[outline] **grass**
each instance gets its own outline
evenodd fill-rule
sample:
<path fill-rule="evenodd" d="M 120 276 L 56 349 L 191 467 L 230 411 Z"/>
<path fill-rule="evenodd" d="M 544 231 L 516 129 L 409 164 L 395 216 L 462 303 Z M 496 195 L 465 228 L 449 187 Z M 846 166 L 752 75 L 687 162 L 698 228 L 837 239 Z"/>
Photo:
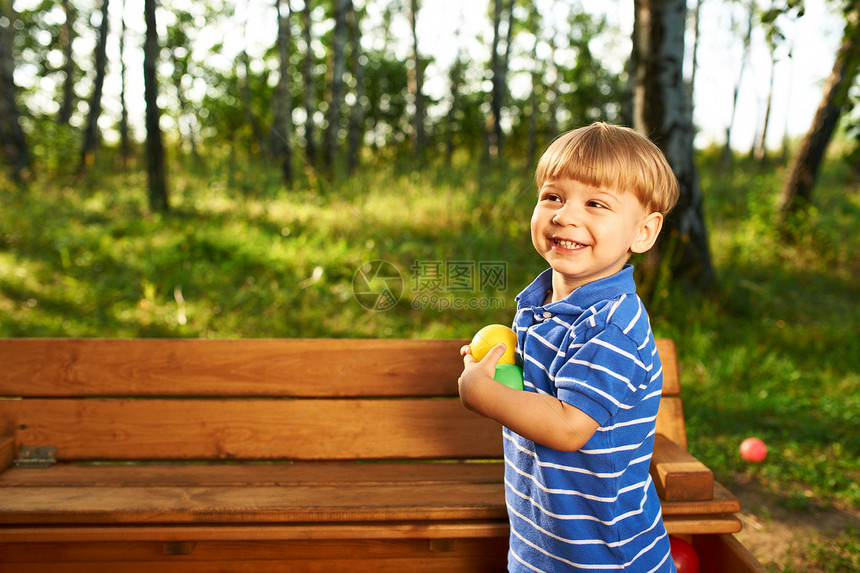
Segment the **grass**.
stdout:
<path fill-rule="evenodd" d="M 275 170 L 249 165 L 245 171 L 213 169 L 205 178 L 189 169 L 171 175 L 173 213 L 165 216 L 147 214 L 144 176 L 138 171 L 99 174 L 73 185 L 60 179 L 38 181 L 25 193 L 0 186 L 0 336 L 208 337 L 364 337 L 469 338 L 482 324 L 511 321 L 515 296 L 545 265 L 531 248 L 528 227 L 534 191 L 530 175 L 513 166 L 491 171 L 469 164 L 413 170 L 396 164 L 370 169 L 334 186 L 314 177 L 290 190 L 279 189 Z M 828 163 L 816 189 L 816 203 L 807 224 L 796 228 L 797 244 L 785 243 L 775 230 L 772 215 L 783 172 L 741 164 L 728 173 L 718 171 L 715 154 L 702 157 L 700 170 L 713 255 L 720 282 L 715 294 L 699 298 L 668 288 L 660 289 L 648 305 L 656 335 L 676 338 L 680 355 L 691 451 L 715 470 L 719 480 L 753 482 L 795 511 L 832 507 L 860 511 L 860 282 L 860 193 L 846 166 L 835 160 Z M 856 529 L 806 552 L 834 563 L 858 563 Z M 389 287 L 400 301 L 387 311 L 369 311 L 354 294 L 365 278 L 373 293 Z M 768 460 L 758 465 L 744 462 L 737 453 L 740 442 L 751 434 L 761 437 L 769 446 Z M 372 276 L 377 266 L 364 267 L 370 261 L 385 261 L 388 274 Z"/>

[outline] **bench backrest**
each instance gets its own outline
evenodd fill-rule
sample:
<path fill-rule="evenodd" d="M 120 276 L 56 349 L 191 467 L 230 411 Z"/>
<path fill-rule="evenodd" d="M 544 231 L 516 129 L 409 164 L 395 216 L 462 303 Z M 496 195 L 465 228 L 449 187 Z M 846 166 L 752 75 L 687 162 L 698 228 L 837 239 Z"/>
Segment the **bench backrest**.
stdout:
<path fill-rule="evenodd" d="M 0 339 L 0 438 L 12 436 L 15 446 L 55 446 L 59 461 L 302 460 L 467 459 L 499 458 L 502 453 L 497 424 L 467 411 L 457 400 L 457 379 L 463 367 L 458 352 L 463 340 L 321 339 L 240 340 L 136 339 Z M 664 368 L 664 398 L 657 429 L 686 448 L 674 347 L 671 340 L 659 340 L 658 348 Z"/>

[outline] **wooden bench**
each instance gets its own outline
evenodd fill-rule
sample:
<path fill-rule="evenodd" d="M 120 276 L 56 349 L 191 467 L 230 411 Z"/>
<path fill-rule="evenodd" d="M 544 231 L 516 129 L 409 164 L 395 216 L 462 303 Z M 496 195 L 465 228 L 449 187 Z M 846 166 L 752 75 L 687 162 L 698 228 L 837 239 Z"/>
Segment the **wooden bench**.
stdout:
<path fill-rule="evenodd" d="M 0 339 L 0 571 L 107 571 L 276 571 L 281 572 L 504 571 L 508 532 L 503 487 L 502 441 L 498 424 L 468 412 L 458 401 L 456 380 L 461 370 L 460 340 L 216 340 Z M 694 542 L 706 572 L 764 571 L 730 533 L 740 531 L 739 500 L 714 480 L 710 471 L 688 454 L 674 347 L 669 339 L 658 345 L 666 378 L 652 472 L 661 493 L 667 530 Z"/>

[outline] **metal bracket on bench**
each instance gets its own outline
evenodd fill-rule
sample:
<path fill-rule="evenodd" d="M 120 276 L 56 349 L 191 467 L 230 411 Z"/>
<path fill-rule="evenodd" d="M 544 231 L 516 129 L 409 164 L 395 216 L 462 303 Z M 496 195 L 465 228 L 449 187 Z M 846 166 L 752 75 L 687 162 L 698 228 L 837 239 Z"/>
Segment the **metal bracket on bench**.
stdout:
<path fill-rule="evenodd" d="M 20 446 L 18 452 L 18 456 L 13 462 L 15 467 L 22 468 L 45 468 L 53 466 L 57 463 L 57 448 L 49 446 Z"/>

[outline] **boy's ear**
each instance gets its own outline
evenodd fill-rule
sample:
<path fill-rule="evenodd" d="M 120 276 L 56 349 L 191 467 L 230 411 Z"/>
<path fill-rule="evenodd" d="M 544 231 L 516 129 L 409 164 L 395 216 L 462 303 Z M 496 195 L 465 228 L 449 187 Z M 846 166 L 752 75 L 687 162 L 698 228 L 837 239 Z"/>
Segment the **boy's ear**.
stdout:
<path fill-rule="evenodd" d="M 632 253 L 644 253 L 652 248 L 662 228 L 664 218 L 661 212 L 651 212 L 642 219 L 640 226 L 639 231 L 631 246 Z"/>

